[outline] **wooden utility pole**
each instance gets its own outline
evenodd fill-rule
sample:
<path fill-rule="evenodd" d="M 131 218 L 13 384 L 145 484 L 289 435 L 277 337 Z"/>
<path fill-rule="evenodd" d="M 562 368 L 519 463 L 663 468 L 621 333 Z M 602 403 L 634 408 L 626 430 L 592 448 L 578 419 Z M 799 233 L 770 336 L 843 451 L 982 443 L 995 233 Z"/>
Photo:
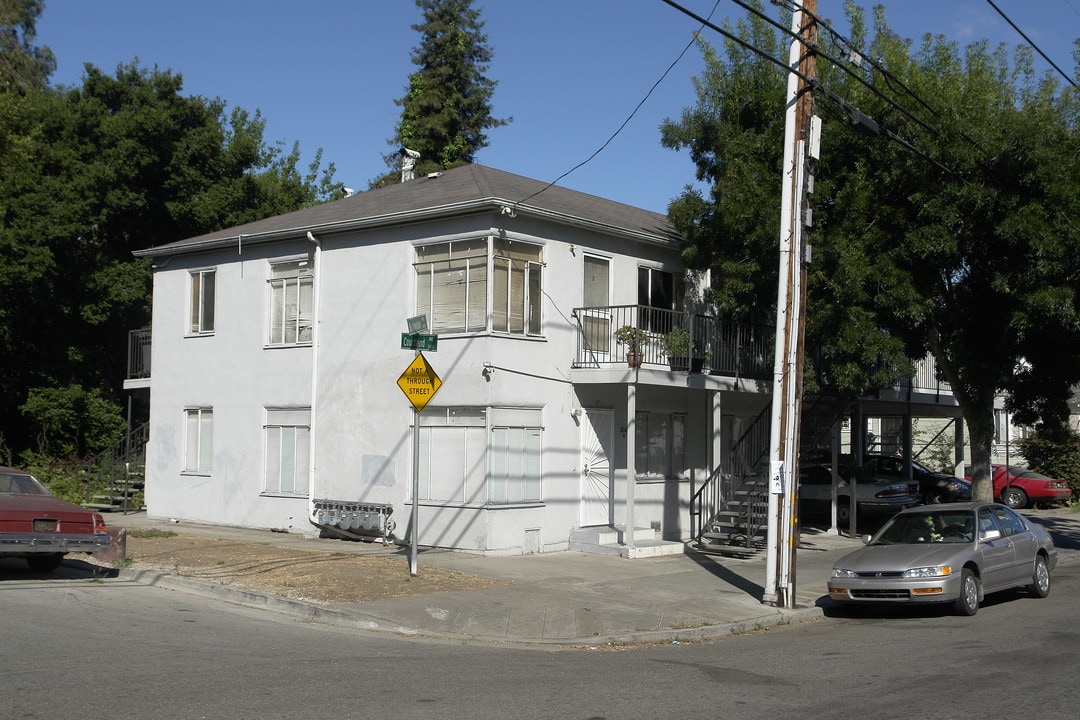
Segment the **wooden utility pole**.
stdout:
<path fill-rule="evenodd" d="M 792 69 L 787 82 L 782 215 L 779 243 L 779 272 L 770 449 L 769 525 L 766 578 L 763 602 L 785 608 L 795 608 L 795 557 L 798 540 L 797 485 L 804 345 L 805 265 L 806 260 L 803 229 L 807 221 L 806 200 L 808 183 L 807 162 L 810 139 L 815 63 L 813 48 L 817 41 L 816 0 L 803 0 L 803 6 L 792 14 L 792 32 L 799 37 L 791 41 L 788 64 Z"/>

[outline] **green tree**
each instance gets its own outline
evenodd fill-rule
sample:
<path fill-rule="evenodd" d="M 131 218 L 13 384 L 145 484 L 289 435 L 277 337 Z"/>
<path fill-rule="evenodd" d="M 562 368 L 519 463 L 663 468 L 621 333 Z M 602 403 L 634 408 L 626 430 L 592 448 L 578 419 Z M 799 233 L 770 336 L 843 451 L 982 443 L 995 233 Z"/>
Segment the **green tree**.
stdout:
<path fill-rule="evenodd" d="M 493 55 L 478 11 L 472 7 L 472 0 L 415 0 L 423 15 L 423 23 L 410 26 L 422 35 L 420 43 L 412 52 L 412 62 L 419 68 L 409 76 L 405 96 L 394 102 L 403 109 L 394 136 L 388 142 L 395 150 L 384 157 L 392 171 L 372 182 L 373 187 L 399 182 L 399 149 L 408 148 L 421 154 L 415 169 L 419 175 L 475 161 L 477 152 L 488 145 L 487 130 L 508 124 L 512 120 L 493 117 L 491 101 L 497 83 L 485 76 Z"/>
<path fill-rule="evenodd" d="M 44 6 L 43 0 L 0 0 L 0 93 L 11 92 L 24 92 L 28 90 L 45 88 L 50 75 L 56 70 L 55 58 L 50 48 L 33 46 L 36 35 L 36 21 Z"/>
<path fill-rule="evenodd" d="M 43 405 L 56 400 L 56 414 L 69 407 L 88 409 L 91 405 L 64 402 L 73 386 L 87 398 L 100 391 L 119 413 L 128 332 L 148 325 L 151 293 L 149 263 L 134 259 L 131 251 L 298 209 L 329 198 L 334 165 L 319 173 L 320 153 L 305 173 L 298 170 L 299 148 L 287 153 L 263 142 L 264 119 L 240 109 L 228 111 L 224 101 L 183 95 L 181 76 L 171 72 L 142 69 L 132 62 L 109 75 L 87 65 L 81 86 L 0 94 L 0 238 L 0 433 L 16 452 L 56 435 L 55 429 L 45 433 Z M 57 450 L 93 451 L 93 442 L 80 439 Z"/>
<path fill-rule="evenodd" d="M 817 349 L 817 384 L 841 392 L 863 393 L 888 384 L 928 350 L 954 390 L 971 438 L 977 497 L 990 498 L 989 463 L 995 393 L 1006 392 L 1018 421 L 1062 424 L 1069 388 L 1080 379 L 1080 235 L 1077 231 L 1077 94 L 1048 75 L 1035 74 L 1030 52 L 1018 49 L 1012 62 L 1006 50 L 975 42 L 963 51 L 942 36 L 927 36 L 916 50 L 889 30 L 882 9 L 875 10 L 871 43 L 863 11 L 850 2 L 845 7 L 852 26 L 850 44 L 881 63 L 849 69 L 876 92 L 827 61 L 819 60 L 817 109 L 826 119 L 814 193 L 813 261 L 808 278 L 807 346 Z M 712 184 L 709 197 L 689 189 L 671 204 L 670 216 L 689 241 L 684 256 L 695 267 L 713 267 L 723 281 L 715 299 L 723 309 L 774 313 L 779 220 L 784 78 L 774 65 L 729 41 L 723 58 L 706 47 L 706 70 L 697 80 L 698 105 L 661 128 L 665 146 L 690 150 L 700 179 Z M 738 34 L 779 58 L 786 57 L 786 40 L 757 18 L 738 27 Z M 887 136 L 866 138 L 847 129 L 853 107 L 877 119 Z"/>

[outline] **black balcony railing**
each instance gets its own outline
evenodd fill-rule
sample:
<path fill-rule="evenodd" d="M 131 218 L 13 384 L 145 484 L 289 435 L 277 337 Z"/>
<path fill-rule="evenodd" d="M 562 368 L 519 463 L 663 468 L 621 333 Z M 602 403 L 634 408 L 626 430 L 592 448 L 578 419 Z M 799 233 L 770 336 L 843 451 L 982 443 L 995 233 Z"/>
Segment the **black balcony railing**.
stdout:
<path fill-rule="evenodd" d="M 691 370 L 720 375 L 753 378 L 766 378 L 772 373 L 774 334 L 771 326 L 637 305 L 576 308 L 574 314 L 579 328 L 575 367 L 607 367 L 627 364 L 627 355 L 633 348 L 616 340 L 619 328 L 632 328 L 643 343 L 638 349 L 643 366 L 661 366 L 677 370 Z"/>
<path fill-rule="evenodd" d="M 151 331 L 147 329 L 129 331 L 127 370 L 127 379 L 146 379 L 151 377 Z"/>

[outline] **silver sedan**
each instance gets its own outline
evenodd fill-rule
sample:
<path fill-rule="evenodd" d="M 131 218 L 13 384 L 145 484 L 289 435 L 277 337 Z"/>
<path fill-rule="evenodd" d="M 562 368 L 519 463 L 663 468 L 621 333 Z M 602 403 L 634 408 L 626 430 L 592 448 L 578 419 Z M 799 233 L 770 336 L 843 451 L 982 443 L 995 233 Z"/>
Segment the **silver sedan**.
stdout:
<path fill-rule="evenodd" d="M 1035 597 L 1046 597 L 1050 589 L 1050 573 L 1056 565 L 1057 551 L 1049 534 L 1042 526 L 1029 521 L 1005 506 L 994 503 L 954 503 L 908 509 L 894 516 L 874 535 L 864 537 L 865 547 L 844 556 L 834 565 L 828 587 L 830 598 L 843 603 L 954 603 L 957 613 L 974 616 L 985 594 L 1023 586 Z"/>

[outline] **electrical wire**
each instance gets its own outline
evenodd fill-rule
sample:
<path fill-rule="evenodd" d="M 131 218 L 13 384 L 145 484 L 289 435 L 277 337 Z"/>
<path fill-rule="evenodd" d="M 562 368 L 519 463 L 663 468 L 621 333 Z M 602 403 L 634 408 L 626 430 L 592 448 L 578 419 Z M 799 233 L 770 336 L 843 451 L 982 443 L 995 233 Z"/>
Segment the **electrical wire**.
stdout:
<path fill-rule="evenodd" d="M 1060 74 L 1074 87 L 1079 87 L 1076 82 L 1057 66 L 1026 34 L 991 0 L 986 0 L 989 5 L 1036 51 Z"/>
<path fill-rule="evenodd" d="M 672 70 L 680 61 L 694 43 L 705 26 L 705 21 L 703 21 L 702 27 L 697 30 L 686 45 L 675 59 L 662 74 L 632 111 L 609 138 L 587 158 L 565 172 L 539 190 L 513 204 L 515 208 L 519 206 L 526 201 L 546 191 L 563 179 L 592 160 L 610 144 L 621 132 Z M 717 0 L 709 14 L 709 19 L 714 14 L 721 0 Z"/>
<path fill-rule="evenodd" d="M 673 0 L 662 0 L 667 4 L 738 44 L 798 77 L 808 84 L 818 93 L 845 110 L 852 125 L 870 129 L 872 134 L 879 134 L 900 144 L 956 178 L 961 179 L 958 174 L 909 142 L 904 140 L 890 130 L 882 128 L 841 97 L 814 79 L 732 34 L 694 13 Z M 883 100 L 899 110 L 930 132 L 936 134 L 935 130 L 890 99 L 864 80 L 853 73 L 853 76 Z M 751 9 L 754 13 L 796 39 L 802 41 L 802 37 L 763 15 L 755 9 Z M 844 69 L 840 61 L 822 53 L 818 54 Z M 740 0 L 733 1 L 746 7 Z M 817 21 L 816 15 L 807 13 Z"/>

